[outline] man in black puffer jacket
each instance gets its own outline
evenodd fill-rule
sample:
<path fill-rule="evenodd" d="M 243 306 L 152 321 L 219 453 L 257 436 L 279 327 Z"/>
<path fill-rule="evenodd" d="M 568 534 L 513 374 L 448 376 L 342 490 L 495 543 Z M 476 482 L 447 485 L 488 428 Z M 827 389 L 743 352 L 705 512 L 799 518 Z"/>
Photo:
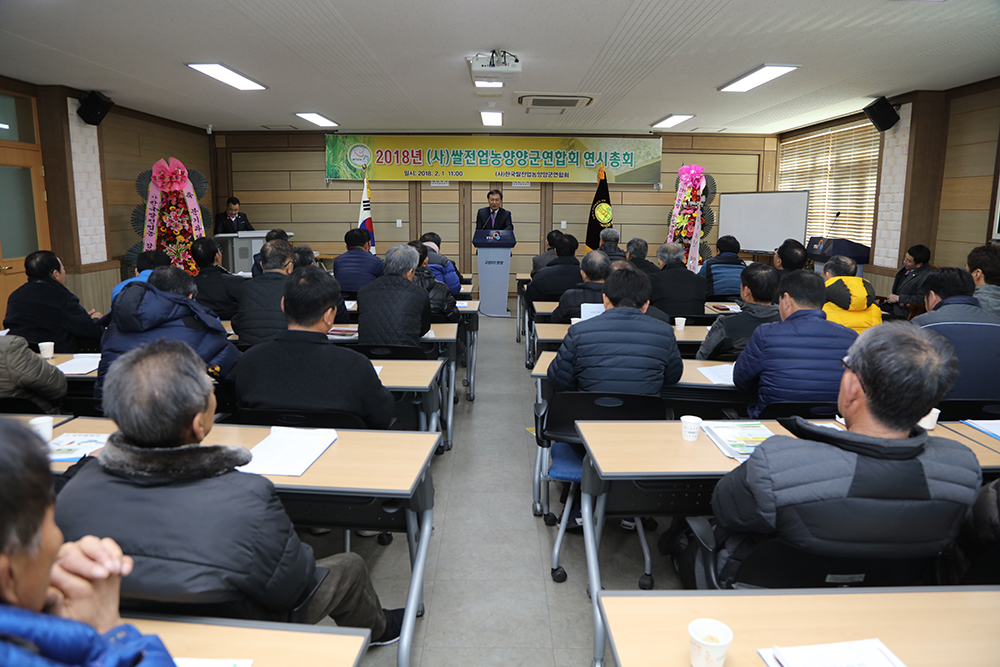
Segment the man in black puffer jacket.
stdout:
<path fill-rule="evenodd" d="M 679 382 L 683 367 L 672 328 L 667 324 L 644 314 L 648 305 L 651 288 L 649 278 L 637 269 L 623 268 L 613 271 L 604 284 L 604 302 L 606 310 L 603 314 L 571 326 L 558 353 L 548 369 L 548 380 L 556 391 L 595 391 L 653 395 L 658 395 L 663 387 Z"/>
<path fill-rule="evenodd" d="M 262 276 L 255 277 L 240 286 L 238 294 L 239 308 L 232 321 L 233 328 L 242 345 L 252 345 L 272 340 L 278 333 L 287 330 L 287 323 L 280 305 L 286 278 L 294 268 L 294 252 L 290 242 L 282 240 L 274 240 L 263 244 L 261 251 L 261 264 L 264 272 Z"/>
<path fill-rule="evenodd" d="M 559 304 L 553 311 L 549 320 L 554 323 L 570 323 L 572 319 L 581 317 L 581 305 L 586 304 L 603 304 L 604 282 L 612 270 L 612 262 L 602 250 L 595 250 L 586 254 L 580 264 L 583 281 L 574 288 L 563 293 L 559 300 Z"/>
<path fill-rule="evenodd" d="M 428 292 L 432 322 L 443 322 L 454 323 L 461 321 L 461 315 L 458 310 L 456 301 L 450 290 L 446 284 L 437 280 L 428 265 L 429 259 L 429 248 L 419 241 L 411 241 L 408 245 L 416 249 L 419 254 L 419 262 L 414 274 L 413 283 Z"/>
<path fill-rule="evenodd" d="M 419 252 L 409 245 L 402 244 L 390 247 L 385 256 L 385 275 L 367 284 L 358 292 L 359 334 L 359 343 L 363 345 L 385 345 L 415 347 L 419 346 L 421 337 L 430 329 L 430 301 L 427 291 L 412 282 L 419 262 Z"/>

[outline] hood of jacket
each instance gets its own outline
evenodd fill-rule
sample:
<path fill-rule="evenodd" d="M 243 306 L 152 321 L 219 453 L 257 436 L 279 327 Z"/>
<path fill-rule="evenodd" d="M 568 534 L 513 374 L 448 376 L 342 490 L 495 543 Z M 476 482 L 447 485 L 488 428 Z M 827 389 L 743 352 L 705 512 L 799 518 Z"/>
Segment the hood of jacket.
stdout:
<path fill-rule="evenodd" d="M 739 300 L 739 304 L 741 308 L 741 312 L 747 313 L 751 317 L 759 319 L 771 319 L 778 311 L 778 306 L 773 304 L 762 304 L 750 303 Z"/>
<path fill-rule="evenodd" d="M 868 310 L 875 302 L 875 292 L 873 286 L 868 280 L 857 276 L 839 276 L 831 278 L 826 281 L 826 299 L 841 309 L 858 312 Z"/>
<path fill-rule="evenodd" d="M 129 442 L 120 430 L 111 435 L 98 457 L 101 465 L 108 471 L 132 477 L 145 477 L 161 479 L 185 479 L 217 477 L 250 462 L 252 457 L 250 451 L 243 447 L 191 444 L 178 447 L 140 447 Z"/>
<path fill-rule="evenodd" d="M 166 323 L 187 317 L 193 317 L 210 329 L 223 330 L 220 322 L 203 306 L 193 299 L 178 295 L 161 291 L 145 282 L 135 282 L 126 286 L 115 300 L 111 315 L 113 321 L 119 330 L 125 332 L 144 332 L 161 326 Z"/>

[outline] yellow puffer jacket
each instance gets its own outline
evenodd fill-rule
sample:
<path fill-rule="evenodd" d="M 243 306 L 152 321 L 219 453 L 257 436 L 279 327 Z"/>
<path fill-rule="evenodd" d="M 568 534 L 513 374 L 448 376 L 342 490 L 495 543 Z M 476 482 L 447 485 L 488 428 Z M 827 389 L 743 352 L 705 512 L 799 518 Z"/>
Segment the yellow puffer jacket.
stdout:
<path fill-rule="evenodd" d="M 848 277 L 833 277 L 826 281 L 826 302 L 823 308 L 828 320 L 835 322 L 859 332 L 882 323 L 882 312 L 875 302 L 874 289 L 870 282 L 863 278 L 855 276 Z"/>

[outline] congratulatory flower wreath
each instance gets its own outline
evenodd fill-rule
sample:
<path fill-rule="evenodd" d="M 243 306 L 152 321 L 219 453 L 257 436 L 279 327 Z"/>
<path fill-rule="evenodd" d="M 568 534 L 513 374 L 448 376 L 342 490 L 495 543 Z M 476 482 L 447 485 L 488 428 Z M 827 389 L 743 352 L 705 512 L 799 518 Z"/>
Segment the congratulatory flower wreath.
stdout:
<path fill-rule="evenodd" d="M 710 248 L 706 245 L 701 245 L 701 241 L 711 230 L 714 224 L 714 214 L 709 205 L 715 196 L 716 185 L 713 177 L 704 173 L 704 168 L 697 165 L 685 165 L 678 170 L 677 193 L 670 220 L 667 241 L 681 243 L 685 248 L 685 261 L 689 270 L 697 271 L 699 258 L 704 259 L 712 255 Z"/>

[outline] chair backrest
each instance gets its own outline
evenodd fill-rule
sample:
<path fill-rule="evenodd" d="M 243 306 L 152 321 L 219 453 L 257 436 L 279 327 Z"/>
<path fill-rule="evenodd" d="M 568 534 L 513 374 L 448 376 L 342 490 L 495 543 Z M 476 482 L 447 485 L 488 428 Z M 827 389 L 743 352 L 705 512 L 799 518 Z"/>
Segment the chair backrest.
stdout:
<path fill-rule="evenodd" d="M 253 425 L 280 426 L 310 428 L 331 428 L 364 429 L 370 428 L 360 416 L 351 413 L 335 411 L 313 412 L 289 410 L 272 410 L 244 409 L 238 410 L 223 422 L 226 423 Z"/>
<path fill-rule="evenodd" d="M 937 566 L 938 557 L 910 559 L 841 558 L 809 554 L 794 547 L 779 539 L 769 539 L 752 550 L 741 564 L 733 588 L 820 588 L 925 585 L 938 583 Z"/>
<path fill-rule="evenodd" d="M 795 416 L 799 416 L 809 419 L 821 418 L 832 419 L 838 414 L 838 407 L 836 403 L 822 402 L 774 402 L 766 405 L 758 415 L 758 419 L 772 419 Z"/>
<path fill-rule="evenodd" d="M 692 315 L 684 316 L 686 320 L 686 326 L 711 326 L 716 321 L 717 317 L 716 315 L 703 314 L 705 315 Z M 671 323 L 675 325 L 675 316 L 671 316 Z"/>
<path fill-rule="evenodd" d="M 941 402 L 937 407 L 941 412 L 937 420 L 944 421 L 957 421 L 967 419 L 985 419 L 989 420 L 1000 419 L 1000 401 L 996 400 L 962 399 L 949 399 Z"/>
<path fill-rule="evenodd" d="M 961 584 L 966 585 L 1000 585 L 1000 544 L 994 544 L 981 553 L 972 560 L 969 568 L 962 577 Z"/>
<path fill-rule="evenodd" d="M 594 392 L 561 392 L 555 394 L 549 403 L 544 416 L 542 428 L 542 436 L 545 440 L 578 443 L 580 439 L 575 427 L 575 420 L 633 421 L 673 419 L 673 413 L 665 400 L 657 396 Z"/>
<path fill-rule="evenodd" d="M 426 353 L 418 347 L 383 345 L 354 345 L 350 348 L 372 359 L 422 360 L 428 359 Z"/>
<path fill-rule="evenodd" d="M 28 398 L 7 396 L 9 397 L 0 397 L 0 413 L 7 414 L 35 414 L 44 415 L 45 411 L 38 405 Z"/>

